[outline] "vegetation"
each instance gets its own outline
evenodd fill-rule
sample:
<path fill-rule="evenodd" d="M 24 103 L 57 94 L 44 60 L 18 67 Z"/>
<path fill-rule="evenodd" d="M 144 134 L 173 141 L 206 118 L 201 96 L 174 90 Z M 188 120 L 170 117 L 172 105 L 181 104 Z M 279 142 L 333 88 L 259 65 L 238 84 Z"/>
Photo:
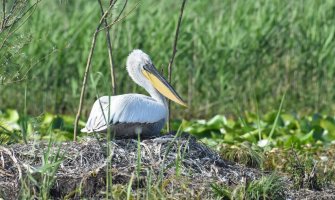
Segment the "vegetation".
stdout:
<path fill-rule="evenodd" d="M 173 126 L 192 134 L 204 143 L 219 152 L 223 158 L 246 166 L 264 171 L 272 171 L 276 173 L 272 175 L 264 174 L 263 178 L 253 181 L 246 179 L 240 184 L 224 185 L 213 182 L 212 189 L 214 194 L 221 197 L 239 199 L 273 199 L 284 198 L 283 191 L 283 173 L 287 176 L 292 184 L 292 189 L 299 190 L 305 188 L 316 191 L 321 191 L 335 184 L 334 162 L 335 146 L 333 141 L 335 136 L 335 121 L 332 117 L 319 115 L 307 116 L 302 117 L 286 113 L 280 113 L 275 126 L 274 126 L 278 112 L 260 116 L 250 113 L 246 113 L 237 120 L 218 115 L 208 120 L 198 120 L 178 122 L 174 121 Z M 27 130 L 26 140 L 31 141 L 47 140 L 72 141 L 73 122 L 74 116 L 44 114 L 36 119 L 31 118 L 26 122 Z M 127 185 L 111 185 L 109 193 L 115 197 L 124 198 L 129 197 L 129 186 L 138 184 L 139 174 L 146 174 L 147 183 L 152 183 L 145 186 L 150 188 L 150 195 L 141 189 L 137 191 L 140 196 L 160 198 L 171 196 L 169 192 L 157 186 L 159 182 L 151 180 L 151 171 L 141 172 L 141 162 L 139 158 L 135 164 L 134 174 Z M 10 144 L 24 142 L 18 113 L 14 110 L 8 110 L 1 115 L 1 143 Z M 180 195 L 196 195 L 184 188 L 190 180 L 181 179 L 180 171 L 184 158 L 186 147 L 180 146 L 176 151 L 175 178 L 169 179 L 170 183 L 176 184 Z M 49 155 L 49 149 L 45 156 L 49 156 L 50 163 L 46 162 L 41 169 L 52 170 L 60 164 L 59 152 Z M 141 147 L 138 142 L 137 149 L 137 158 L 141 157 Z M 37 184 L 28 178 L 23 184 Z M 50 182 L 48 173 L 54 173 L 54 170 L 43 174 Z M 80 135 L 81 141 L 87 135 Z M 268 137 L 274 129 L 272 138 Z M 41 188 L 50 187 L 49 184 Z M 27 195 L 32 191 L 26 191 Z M 33 173 L 41 173 L 37 171 Z"/>
<path fill-rule="evenodd" d="M 219 152 L 223 158 L 248 167 L 271 173 L 264 173 L 262 178 L 255 180 L 243 179 L 242 183 L 223 184 L 214 182 L 211 186 L 212 193 L 219 198 L 250 199 L 283 199 L 284 182 L 283 175 L 287 176 L 294 190 L 307 189 L 319 192 L 335 185 L 335 122 L 334 113 L 335 37 L 335 1 L 295 0 L 256 0 L 248 2 L 241 0 L 223 0 L 203 1 L 188 1 L 184 13 L 173 70 L 172 83 L 187 101 L 189 106 L 186 110 L 172 104 L 173 129 L 190 133 L 204 143 Z M 36 1 L 22 0 L 12 11 L 11 18 L 0 22 L 0 145 L 7 145 L 44 140 L 60 142 L 72 140 L 74 116 L 78 105 L 81 83 L 93 34 L 101 16 L 99 4 L 95 1 Z M 176 13 L 181 2 L 148 0 L 139 2 L 119 0 L 113 9 L 113 13 L 119 13 L 127 2 L 123 18 L 112 27 L 111 33 L 116 79 L 117 93 L 139 92 L 144 93 L 143 89 L 130 82 L 125 67 L 126 57 L 132 49 L 139 48 L 147 52 L 166 78 L 177 19 Z M 22 197 L 36 196 L 46 200 L 55 181 L 54 176 L 63 159 L 59 151 L 53 152 L 50 147 L 54 145 L 51 141 L 43 155 L 44 159 L 40 168 L 32 169 L 22 180 Z M 93 101 L 98 96 L 112 94 L 107 51 L 104 34 L 99 34 L 97 40 L 83 111 L 88 114 Z M 137 190 L 139 195 L 131 194 L 135 185 L 140 186 L 141 159 L 137 159 L 134 173 L 127 184 L 111 184 L 110 160 L 106 160 L 108 185 L 105 195 L 123 199 L 131 199 L 140 196 L 150 199 L 173 198 L 166 188 L 157 185 L 150 170 L 146 172 L 146 190 Z M 177 177 L 165 181 L 179 186 L 177 194 L 197 195 L 187 189 L 188 180 L 181 178 L 181 168 L 186 147 L 177 149 L 175 168 Z M 11 10 L 13 4 L 9 1 L 2 10 L 1 17 L 8 15 L 3 10 Z M 141 146 L 139 140 L 137 157 L 141 157 Z M 88 135 L 81 134 L 78 141 Z M 85 121 L 80 121 L 78 126 L 83 126 Z M 30 190 L 33 185 L 37 190 Z"/>
<path fill-rule="evenodd" d="M 173 113 L 180 118 L 210 117 L 218 113 L 239 114 L 240 110 L 256 111 L 256 100 L 261 113 L 271 111 L 286 91 L 288 104 L 284 107 L 290 111 L 309 113 L 322 112 L 329 114 L 335 110 L 332 104 L 334 102 L 333 83 L 335 57 L 333 49 L 335 44 L 334 1 L 283 1 L 277 0 L 273 1 L 257 0 L 247 3 L 243 0 L 233 1 L 214 0 L 210 2 L 202 1 L 193 1 L 188 3 L 185 10 L 173 73 L 173 84 L 183 97 L 188 101 L 189 107 L 185 112 L 175 108 Z M 24 81 L 14 84 L 0 86 L 2 109 L 9 107 L 22 109 L 25 88 L 27 87 L 27 103 L 29 113 L 37 115 L 46 111 L 59 114 L 64 113 L 74 113 L 77 107 L 81 82 L 93 33 L 99 20 L 100 10 L 97 2 L 84 3 L 80 1 L 42 1 L 35 12 L 17 33 L 8 43 L 9 47 L 15 47 L 14 42 L 23 48 L 20 54 L 11 65 L 11 69 L 29 69 Z M 140 48 L 149 53 L 157 67 L 162 69 L 167 75 L 167 67 L 170 57 L 177 17 L 176 13 L 180 6 L 179 2 L 141 1 L 139 7 L 129 14 L 127 18 L 113 26 L 111 35 L 113 44 L 117 89 L 118 93 L 135 92 L 145 92 L 130 82 L 124 68 L 127 54 L 134 48 Z M 109 74 L 108 56 L 105 44 L 105 34 L 99 34 L 96 50 L 93 60 L 92 76 L 97 77 L 100 73 Z M 103 76 L 97 87 L 100 95 L 111 94 L 109 76 Z M 90 82 L 83 111 L 87 113 L 96 95 L 94 85 Z M 129 1 L 125 13 L 130 12 L 138 1 Z M 116 14 L 123 6 L 124 1 L 117 1 Z M 5 57 L 1 56 L 2 62 Z"/>
<path fill-rule="evenodd" d="M 252 181 L 249 183 L 244 182 L 237 186 L 233 189 L 229 188 L 226 186 L 221 186 L 213 184 L 212 187 L 217 196 L 222 197 L 229 199 L 235 199 L 239 200 L 246 199 L 254 200 L 263 199 L 285 199 L 285 194 L 283 193 L 284 189 L 284 183 L 278 175 L 273 174 L 268 176 L 262 177 L 261 179 Z"/>

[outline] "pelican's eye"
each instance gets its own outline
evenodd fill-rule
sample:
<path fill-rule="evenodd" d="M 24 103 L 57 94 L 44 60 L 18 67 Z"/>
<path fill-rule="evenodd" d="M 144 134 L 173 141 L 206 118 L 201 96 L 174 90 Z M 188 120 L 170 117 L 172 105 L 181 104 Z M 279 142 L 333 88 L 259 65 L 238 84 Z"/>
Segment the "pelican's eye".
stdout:
<path fill-rule="evenodd" d="M 148 64 L 144 64 L 146 65 L 143 65 L 143 69 L 147 71 L 148 71 L 149 67 L 148 68 Z"/>

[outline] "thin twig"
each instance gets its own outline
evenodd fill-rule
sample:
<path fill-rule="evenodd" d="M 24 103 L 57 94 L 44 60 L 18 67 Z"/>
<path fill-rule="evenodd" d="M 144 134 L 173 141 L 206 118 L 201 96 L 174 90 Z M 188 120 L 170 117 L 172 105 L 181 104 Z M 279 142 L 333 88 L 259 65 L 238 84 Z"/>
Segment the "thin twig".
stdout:
<path fill-rule="evenodd" d="M 14 80 L 15 77 L 14 77 L 9 81 L 8 81 L 5 83 L 0 83 L 0 85 L 7 85 L 21 82 L 25 80 L 26 80 L 28 74 L 31 69 L 36 66 L 44 60 L 45 60 L 50 57 L 49 56 L 58 51 L 58 49 L 55 49 L 53 50 L 45 56 L 35 62 L 31 62 L 30 66 L 28 67 L 26 71 L 22 72 L 20 71 L 23 71 L 24 66 L 21 66 L 19 70 L 17 71 L 22 73 L 20 74 L 24 74 L 20 76 L 22 77 L 22 78 Z M 30 59 L 31 61 L 34 59 Z"/>
<path fill-rule="evenodd" d="M 126 18 L 139 6 L 140 2 L 139 0 L 136 5 L 127 13 L 121 18 L 120 17 L 123 12 L 123 9 L 124 11 L 125 5 L 122 10 L 122 11 L 121 11 L 119 16 L 115 19 L 114 20 L 112 23 L 107 26 L 104 27 L 99 30 L 100 31 L 105 30 L 103 29 L 107 29 L 119 22 L 125 19 Z"/>
<path fill-rule="evenodd" d="M 35 11 L 37 7 L 37 5 L 40 1 L 41 0 L 36 0 L 36 2 L 27 10 L 19 17 L 10 25 L 9 26 L 10 28 L 7 35 L 5 37 L 0 47 L 1 50 L 2 48 L 3 47 L 5 43 L 11 35 L 19 29 L 30 17 Z M 21 21 L 21 18 L 25 16 L 31 9 L 33 9 L 30 13 L 23 21 L 20 25 L 18 25 L 12 32 L 11 30 L 20 19 Z M 7 23 L 6 21 L 5 23 Z M 8 20 L 8 17 L 7 18 Z M 5 27 L 6 29 L 6 26 Z"/>
<path fill-rule="evenodd" d="M 117 21 L 119 19 L 121 15 L 124 11 L 128 2 L 128 0 L 126 0 L 123 6 L 123 7 L 120 12 L 118 16 L 116 17 L 114 21 Z"/>
<path fill-rule="evenodd" d="M 3 30 L 5 26 L 6 12 L 6 0 L 3 0 L 3 17 L 1 27 L 1 32 Z"/>
<path fill-rule="evenodd" d="M 18 179 L 20 180 L 22 176 L 22 171 L 18 162 L 15 156 L 14 151 L 13 153 L 8 149 L 4 147 L 0 146 L 0 151 L 5 153 L 6 154 L 12 159 L 13 163 L 17 169 L 19 174 Z"/>
<path fill-rule="evenodd" d="M 13 14 L 16 7 L 17 6 L 19 5 L 19 2 L 16 2 L 19 0 L 15 0 L 13 3 L 8 15 L 7 16 L 3 15 L 5 16 L 3 24 L 4 24 L 6 25 L 2 28 L 1 32 L 2 31 L 9 26 L 6 26 L 7 23 L 10 18 Z"/>
<path fill-rule="evenodd" d="M 13 14 L 15 10 L 19 4 L 21 2 L 17 2 L 20 0 L 15 0 L 13 3 L 13 4 L 9 12 L 9 14 L 7 18 L 9 18 L 12 14 L 13 16 Z M 27 1 L 23 2 L 24 3 Z"/>
<path fill-rule="evenodd" d="M 186 2 L 186 0 L 183 0 L 180 11 L 178 22 L 176 29 L 174 41 L 173 47 L 173 51 L 172 54 L 171 59 L 168 66 L 168 80 L 170 84 L 171 82 L 172 67 L 176 52 L 177 52 L 177 44 L 179 33 L 179 31 L 183 14 L 184 9 Z M 168 118 L 167 127 L 167 131 L 170 132 L 170 128 L 171 114 L 171 102 L 172 101 L 168 100 L 168 113 L 169 111 Z"/>
<path fill-rule="evenodd" d="M 12 8 L 9 15 L 8 15 L 6 23 L 7 23 L 10 18 L 14 13 L 15 10 L 16 12 L 17 14 L 18 12 L 18 16 L 16 17 L 15 17 L 10 26 L 14 26 L 17 22 L 21 20 L 21 18 L 27 14 L 31 9 L 35 7 L 35 4 L 36 6 L 38 2 L 39 4 L 39 0 L 38 0 L 31 6 L 26 10 L 25 10 L 28 4 L 27 0 L 24 2 L 17 2 L 19 3 L 17 4 L 22 3 L 20 4 L 24 6 L 18 7 L 20 8 L 16 11 L 16 6 L 14 7 L 13 5 L 13 10 Z"/>
<path fill-rule="evenodd" d="M 78 110 L 75 121 L 74 126 L 74 141 L 76 141 L 76 139 L 78 128 L 78 124 L 82 109 L 83 102 L 83 98 L 85 93 L 87 81 L 87 78 L 91 64 L 92 59 L 96 43 L 97 36 L 99 32 L 99 30 L 105 18 L 111 9 L 115 4 L 111 4 L 107 10 L 100 19 L 99 23 L 93 35 L 92 40 L 90 51 L 88 56 L 87 63 L 85 70 L 81 92 Z"/>
<path fill-rule="evenodd" d="M 111 73 L 112 91 L 113 95 L 117 94 L 116 93 L 115 73 L 114 69 L 114 65 L 112 55 L 112 48 L 110 36 L 110 32 L 109 29 L 106 29 L 106 41 L 108 50 L 109 60 L 110 67 Z M 101 0 L 98 0 L 100 7 L 102 16 L 104 13 L 103 7 L 101 1 Z M 106 16 L 103 21 L 105 27 L 108 26 L 107 17 L 108 16 Z M 116 0 L 114 2 L 112 1 L 111 0 L 110 5 L 115 4 Z M 127 3 L 127 0 L 126 1 Z"/>

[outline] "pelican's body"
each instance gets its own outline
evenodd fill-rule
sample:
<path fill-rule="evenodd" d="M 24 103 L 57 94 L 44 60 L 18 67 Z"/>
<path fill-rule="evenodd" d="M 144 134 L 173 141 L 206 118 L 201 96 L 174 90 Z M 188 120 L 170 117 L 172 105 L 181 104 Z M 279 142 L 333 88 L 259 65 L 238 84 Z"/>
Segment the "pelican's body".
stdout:
<path fill-rule="evenodd" d="M 150 95 L 150 97 L 140 94 L 126 94 L 114 96 L 104 96 L 95 101 L 88 120 L 84 129 L 80 130 L 83 132 L 107 132 L 108 126 L 111 126 L 111 133 L 115 133 L 115 137 L 122 138 L 136 138 L 139 133 L 143 137 L 151 137 L 159 134 L 167 119 L 168 113 L 168 108 L 165 96 L 178 103 L 186 105 L 184 102 L 174 90 L 158 72 L 152 63 L 148 55 L 139 50 L 135 50 L 128 56 L 127 63 L 127 69 L 130 76 L 134 81 L 136 83 L 144 88 Z"/>
<path fill-rule="evenodd" d="M 126 138 L 134 136 L 135 132 L 138 131 L 143 135 L 148 137 L 158 135 L 166 122 L 167 110 L 164 104 L 156 102 L 154 98 L 139 94 L 123 94 L 125 95 L 110 96 L 112 97 L 106 96 L 100 97 L 94 104 L 86 126 L 81 132 L 106 132 L 108 128 L 106 122 L 109 115 L 109 125 L 111 125 L 117 137 L 122 137 Z M 108 110 L 110 104 L 110 112 Z"/>

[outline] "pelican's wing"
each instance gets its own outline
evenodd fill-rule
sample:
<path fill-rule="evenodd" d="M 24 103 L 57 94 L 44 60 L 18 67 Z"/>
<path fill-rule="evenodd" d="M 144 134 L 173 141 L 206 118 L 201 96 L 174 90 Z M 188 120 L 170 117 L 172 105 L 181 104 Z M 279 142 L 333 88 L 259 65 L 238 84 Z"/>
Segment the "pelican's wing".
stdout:
<path fill-rule="evenodd" d="M 108 125 L 119 123 L 153 123 L 166 118 L 167 111 L 164 105 L 158 103 L 151 98 L 143 95 L 137 94 L 124 94 L 126 95 L 110 96 L 112 97 L 105 96 L 100 98 L 95 102 L 93 106 L 88 120 L 84 129 L 81 130 L 81 132 L 98 132 L 106 130 Z"/>

